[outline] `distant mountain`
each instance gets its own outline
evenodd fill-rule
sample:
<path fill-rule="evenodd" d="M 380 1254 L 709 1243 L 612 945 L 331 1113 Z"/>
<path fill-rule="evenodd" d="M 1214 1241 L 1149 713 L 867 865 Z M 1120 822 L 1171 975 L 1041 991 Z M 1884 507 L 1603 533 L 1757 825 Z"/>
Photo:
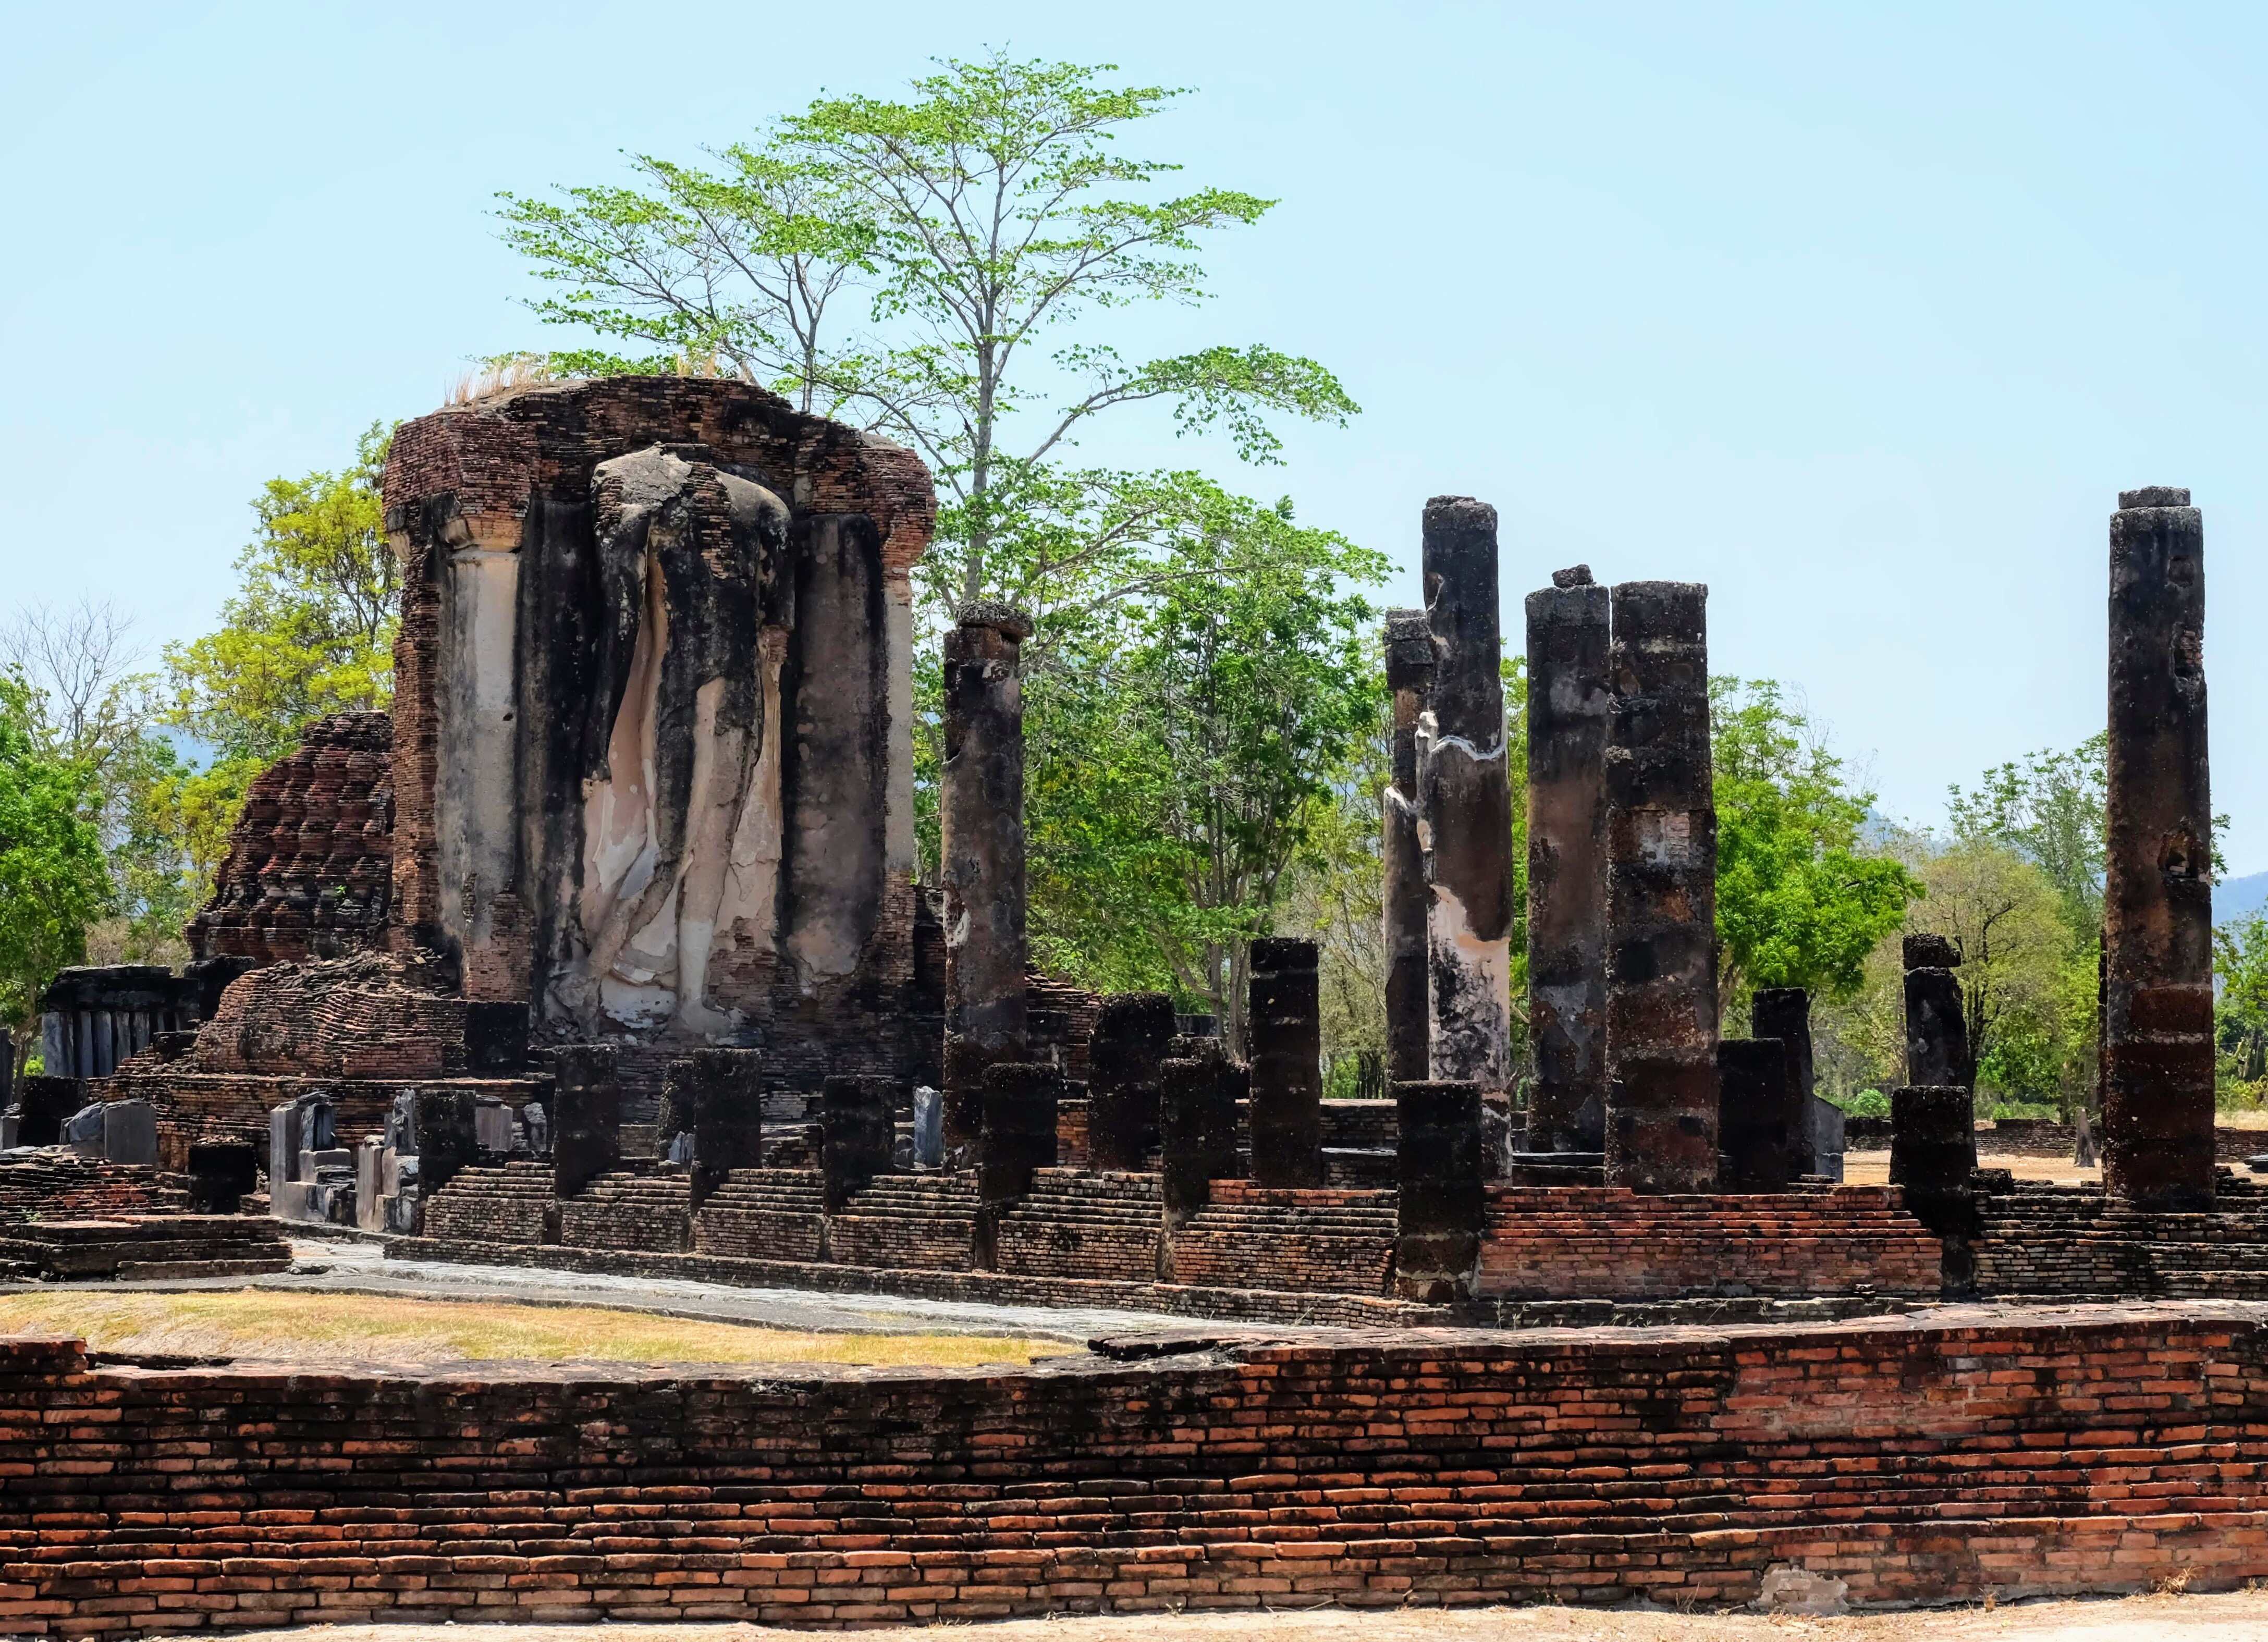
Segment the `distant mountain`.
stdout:
<path fill-rule="evenodd" d="M 2268 906 L 2268 871 L 2231 879 L 2215 885 L 2213 891 L 2213 907 L 2216 925 L 2225 925 Z"/>

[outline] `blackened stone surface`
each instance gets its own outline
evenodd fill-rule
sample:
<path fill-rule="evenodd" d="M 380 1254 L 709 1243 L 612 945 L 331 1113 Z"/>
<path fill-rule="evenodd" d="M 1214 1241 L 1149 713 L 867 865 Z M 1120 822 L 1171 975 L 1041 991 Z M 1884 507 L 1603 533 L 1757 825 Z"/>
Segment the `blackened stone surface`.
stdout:
<path fill-rule="evenodd" d="M 1229 1061 L 1215 1040 L 1179 1038 L 1173 1046 L 1177 1052 L 1161 1063 L 1160 1158 L 1166 1229 L 1172 1233 L 1207 1203 L 1211 1181 L 1236 1177 L 1239 1172 L 1236 1102 L 1244 1087 L 1244 1072 Z"/>
<path fill-rule="evenodd" d="M 1443 1303 L 1470 1295 L 1477 1266 L 1485 1210 L 1481 1088 L 1470 1080 L 1404 1081 L 1394 1086 L 1400 1128 L 1398 1229 L 1395 1263 L 1396 1292 L 1401 1298 Z"/>
<path fill-rule="evenodd" d="M 998 1204 L 1028 1195 L 1035 1170 L 1055 1167 L 1057 1152 L 1057 1116 L 1063 1088 L 1061 1070 L 1050 1064 L 1005 1063 L 987 1068 L 983 1086 L 983 1167 L 980 1172 L 980 1189 L 984 1204 Z"/>
<path fill-rule="evenodd" d="M 1091 1167 L 1106 1170 L 1140 1169 L 1159 1143 L 1160 1066 L 1175 1030 L 1172 1000 L 1161 992 L 1112 996 L 1101 1006 L 1089 1047 L 1089 1142 Z"/>
<path fill-rule="evenodd" d="M 466 1063 L 468 1074 L 475 1077 L 515 1076 L 526 1068 L 531 1015 L 524 1000 L 468 1001 L 465 1007 Z"/>
<path fill-rule="evenodd" d="M 1810 998 L 1806 988 L 1758 988 L 1752 996 L 1751 1011 L 1754 1035 L 1758 1038 L 1778 1038 L 1787 1046 L 1791 1071 L 1802 1101 L 1803 1119 L 1800 1123 L 1793 1164 L 1798 1174 L 1816 1173 L 1820 1159 L 1811 1102 L 1815 1092 L 1815 1073 L 1810 1027 Z"/>
<path fill-rule="evenodd" d="M 427 1202 L 458 1174 L 479 1161 L 475 1095 L 467 1090 L 423 1088 L 415 1093 L 415 1123 L 418 1164 L 417 1175 L 421 1197 Z"/>
<path fill-rule="evenodd" d="M 1904 954 L 1906 966 L 1904 980 L 1907 1082 L 1916 1086 L 1973 1086 L 1974 1069 L 1969 1044 L 1962 988 L 1953 968 L 1960 961 L 1950 942 L 1938 936 L 1906 937 Z"/>
<path fill-rule="evenodd" d="M 1423 571 L 1436 666 L 1418 738 L 1422 841 L 1431 900 L 1428 913 L 1430 1078 L 1473 1080 L 1487 1090 L 1511 1087 L 1510 983 L 1513 874 L 1510 848 L 1512 813 L 1503 692 L 1496 510 L 1469 497 L 1437 497 L 1427 503 L 1423 517 Z"/>
<path fill-rule="evenodd" d="M 1798 1158 L 1808 1160 L 1809 1150 L 1805 1135 L 1807 1111 L 1786 1042 L 1776 1038 L 1719 1041 L 1718 1050 L 1721 1105 L 1719 1130 L 1723 1189 L 1736 1192 L 1778 1192 L 1786 1190 L 1798 1174 L 1809 1171 Z"/>
<path fill-rule="evenodd" d="M 207 1214 L 232 1214 L 238 1211 L 242 1197 L 256 1190 L 258 1181 L 257 1147 L 242 1141 L 194 1142 L 188 1149 L 188 1171 L 191 1211 Z"/>
<path fill-rule="evenodd" d="M 760 1167 L 762 1131 L 763 1058 L 761 1050 L 711 1049 L 699 1050 L 669 1070 L 683 1093 L 676 1121 L 693 1135 L 693 1159 L 688 1173 L 688 1211 L 699 1210 L 734 1170 Z"/>
<path fill-rule="evenodd" d="M 1322 1185 L 1320 1005 L 1317 946 L 1312 940 L 1264 937 L 1251 943 L 1248 1027 L 1252 1044 L 1250 1121 L 1253 1180 L 1263 1188 L 1308 1188 Z"/>
<path fill-rule="evenodd" d="M 2184 489 L 2156 486 L 2123 494 L 2110 529 L 2110 651 L 2102 1056 L 2103 1170 L 2107 1191 L 2138 1204 L 2166 1209 L 2209 1207 L 2213 1191 L 2213 1002 L 2212 990 L 2211 825 L 2206 685 L 2201 650 L 2205 612 L 2202 517 Z"/>
<path fill-rule="evenodd" d="M 878 1175 L 890 1172 L 895 1139 L 894 1108 L 897 1086 L 889 1079 L 869 1077 L 834 1077 L 824 1082 L 821 1108 L 822 1186 L 828 1211 L 837 1211 Z"/>
<path fill-rule="evenodd" d="M 27 1076 L 19 1080 L 17 1095 L 20 1116 L 18 1142 L 19 1145 L 40 1146 L 59 1144 L 63 1121 L 85 1104 L 85 1082 L 72 1077 Z"/>
<path fill-rule="evenodd" d="M 1583 576 L 1529 594 L 1526 603 L 1528 667 L 1528 998 L 1535 1068 L 1528 1110 L 1528 1149 L 1537 1152 L 1594 1152 L 1602 1149 L 1606 1093 L 1606 824 L 1604 755 L 1609 725 L 1609 593 Z"/>
<path fill-rule="evenodd" d="M 1612 590 L 1611 724 L 1606 762 L 1608 821 L 1608 1051 L 1609 1077 L 1605 1148 L 1608 1182 L 1642 1191 L 1685 1193 L 1713 1189 L 1716 1181 L 1719 1098 L 1715 1049 L 1718 1032 L 1715 947 L 1716 816 L 1712 806 L 1705 586 L 1696 583 L 1624 583 Z"/>
<path fill-rule="evenodd" d="M 1970 1176 L 1976 1169 L 1973 1096 L 1964 1086 L 1905 1086 L 1892 1091 L 1892 1137 L 1889 1182 L 1903 1189 L 1906 1209 L 1941 1237 L 1966 1237 L 1977 1229 Z"/>
<path fill-rule="evenodd" d="M 1385 659 L 1391 704 L 1393 779 L 1384 793 L 1381 842 L 1384 940 L 1388 967 L 1385 1000 L 1388 1041 L 1385 1073 L 1389 1080 L 1424 1079 L 1430 1063 L 1430 1012 L 1428 998 L 1427 910 L 1430 902 L 1420 839 L 1418 734 L 1436 666 L 1430 622 L 1425 610 L 1389 611 L 1386 620 Z"/>
<path fill-rule="evenodd" d="M 622 1107 L 617 1055 L 612 1045 L 576 1045 L 560 1049 L 555 1056 L 556 1101 L 552 1113 L 554 1193 L 562 1197 L 571 1197 L 591 1180 L 620 1166 Z M 422 1107 L 420 1117 L 421 1158 L 425 1140 Z"/>

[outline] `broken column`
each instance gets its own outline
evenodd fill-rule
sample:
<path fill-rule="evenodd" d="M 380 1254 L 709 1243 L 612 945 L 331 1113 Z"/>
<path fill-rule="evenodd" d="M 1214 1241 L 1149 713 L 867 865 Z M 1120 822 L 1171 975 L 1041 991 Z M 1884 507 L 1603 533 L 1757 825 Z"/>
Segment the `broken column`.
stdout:
<path fill-rule="evenodd" d="M 1802 1169 L 1797 1162 L 1804 1108 L 1787 1043 L 1775 1037 L 1719 1041 L 1717 1052 L 1720 1089 L 1719 1144 L 1721 1162 L 1719 1188 L 1727 1191 L 1756 1193 L 1786 1191 Z"/>
<path fill-rule="evenodd" d="M 556 1098 L 552 1111 L 554 1193 L 560 1198 L 572 1197 L 591 1180 L 620 1167 L 621 1095 L 615 1049 L 609 1045 L 576 1045 L 559 1049 L 555 1055 Z M 423 1172 L 423 1157 L 428 1143 L 422 1105 L 419 1116 L 421 1177 L 428 1197 L 437 1187 Z"/>
<path fill-rule="evenodd" d="M 762 1056 L 760 1050 L 742 1049 L 703 1049 L 669 1068 L 680 1092 L 674 1104 L 675 1120 L 692 1136 L 692 1159 L 688 1172 L 688 1210 L 696 1211 L 734 1171 L 760 1167 L 762 1125 Z"/>
<path fill-rule="evenodd" d="M 1057 1152 L 1057 1117 L 1064 1081 L 1060 1068 L 1050 1063 L 998 1063 L 986 1068 L 982 1088 L 982 1117 L 976 1148 L 980 1213 L 977 1230 L 978 1265 L 991 1268 L 998 1217 L 1003 1211 L 1030 1193 L 1036 1170 L 1056 1166 Z"/>
<path fill-rule="evenodd" d="M 1435 669 L 1431 621 L 1424 610 L 1394 610 L 1386 618 L 1385 663 L 1391 703 L 1393 777 L 1382 799 L 1382 887 L 1387 1040 L 1386 1076 L 1389 1081 L 1425 1079 L 1430 1064 L 1427 934 L 1428 892 L 1420 839 L 1418 730 Z"/>
<path fill-rule="evenodd" d="M 1605 1164 L 1608 1184 L 1660 1193 L 1705 1192 L 1715 1189 L 1719 1134 L 1718 1027 L 1714 928 L 1716 829 L 1712 786 L 1705 585 L 1638 581 L 1616 585 L 1611 593 L 1611 729 L 1605 757 L 1608 898 L 1608 1087 Z"/>
<path fill-rule="evenodd" d="M 1971 1090 L 1962 1086 L 1903 1086 L 1892 1092 L 1892 1140 L 1889 1182 L 1901 1189 L 1904 1206 L 1935 1234 L 1959 1241 L 1948 1248 L 1948 1278 L 1957 1285 L 1967 1280 L 1966 1241 L 1977 1229 L 1971 1177 L 1977 1165 Z"/>
<path fill-rule="evenodd" d="M 1903 946 L 1907 1083 L 1918 1086 L 1973 1086 L 1973 1071 L 1968 1041 L 1962 991 L 1955 971 L 1962 958 L 1953 942 L 1944 936 L 1926 933 L 1904 936 Z"/>
<path fill-rule="evenodd" d="M 1160 1161 L 1163 1223 L 1170 1257 L 1170 1237 L 1209 1202 L 1211 1181 L 1236 1177 L 1239 1169 L 1236 1105 L 1243 1079 L 1215 1040 L 1182 1037 L 1173 1045 L 1175 1050 L 1160 1066 Z"/>
<path fill-rule="evenodd" d="M 1606 1086 L 1606 897 L 1603 762 L 1609 727 L 1609 593 L 1580 565 L 1553 573 L 1553 586 L 1527 597 L 1528 724 L 1528 997 L 1535 1071 L 1528 1102 L 1528 1151 L 1596 1152 L 1603 1149 Z"/>
<path fill-rule="evenodd" d="M 1400 1130 L 1398 1216 L 1395 1262 L 1395 1293 L 1405 1299 L 1441 1304 L 1471 1293 L 1484 1227 L 1484 1201 L 1480 1087 L 1470 1080 L 1404 1081 L 1394 1086 Z"/>
<path fill-rule="evenodd" d="M 1502 683 L 1495 509 L 1469 497 L 1442 497 L 1429 500 L 1424 513 L 1423 571 L 1436 667 L 1418 734 L 1421 838 L 1428 887 L 1429 1072 L 1432 1079 L 1473 1080 L 1486 1093 L 1510 1087 L 1510 934 L 1512 920 L 1511 807 Z"/>
<path fill-rule="evenodd" d="M 426 1202 L 460 1172 L 478 1160 L 475 1100 L 471 1093 L 461 1089 L 420 1088 L 415 1093 L 414 1127 L 417 1147 L 417 1179 L 420 1198 Z M 608 1050 L 610 1067 L 613 1051 Z"/>
<path fill-rule="evenodd" d="M 1822 1146 L 1821 1105 L 1815 1092 L 1815 1072 L 1809 1019 L 1810 1000 L 1806 988 L 1756 988 L 1750 999 L 1753 1036 L 1778 1039 L 1786 1045 L 1790 1071 L 1796 1086 L 1798 1123 L 1790 1165 L 1797 1175 L 1823 1173 L 1822 1157 L 1840 1155 L 1841 1145 Z"/>
<path fill-rule="evenodd" d="M 1266 937 L 1251 942 L 1248 1024 L 1251 1044 L 1249 1116 L 1253 1180 L 1263 1188 L 1309 1189 L 1322 1185 L 1320 1000 L 1316 943 L 1303 939 Z"/>
<path fill-rule="evenodd" d="M 894 1105 L 897 1086 L 891 1079 L 872 1076 L 829 1076 L 822 1086 L 821 1113 L 821 1164 L 824 1197 L 828 1212 L 838 1212 L 876 1176 L 890 1173 L 895 1145 Z"/>
<path fill-rule="evenodd" d="M 1149 1153 L 1157 1147 L 1160 1119 L 1160 1069 L 1175 1030 L 1171 998 L 1159 992 L 1112 996 L 1101 1005 L 1089 1043 L 1089 1164 L 1097 1170 L 1139 1170 L 1145 1167 Z"/>
<path fill-rule="evenodd" d="M 2213 1004 L 2212 983 L 2211 835 L 2205 677 L 2202 657 L 2205 595 L 2201 515 L 2184 488 L 2153 487 L 2122 493 L 2110 523 L 2110 648 L 2102 1035 L 2102 1155 L 2104 1187 L 2111 1195 L 2154 1208 L 2210 1207 L 2214 1174 Z"/>
<path fill-rule="evenodd" d="M 946 950 L 945 1144 L 949 1162 L 968 1158 L 981 1138 L 985 1069 L 996 1064 L 1023 1062 L 1027 1045 L 1026 897 L 1020 643 L 1033 631 L 1029 619 L 1005 603 L 983 602 L 966 606 L 943 643 L 944 755 L 940 782 L 941 864 Z"/>

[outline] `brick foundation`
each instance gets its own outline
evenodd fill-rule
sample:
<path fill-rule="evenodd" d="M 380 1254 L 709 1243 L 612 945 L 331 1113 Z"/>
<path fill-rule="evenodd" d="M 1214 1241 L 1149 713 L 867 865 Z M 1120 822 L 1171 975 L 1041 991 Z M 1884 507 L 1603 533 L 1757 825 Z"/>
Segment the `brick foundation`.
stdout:
<path fill-rule="evenodd" d="M 2139 1589 L 2170 1574 L 2222 1589 L 2268 1573 L 2268 1352 L 2251 1308 L 2134 1307 L 1793 1329 L 1316 1336 L 1292 1343 L 1144 1342 L 1021 1370 L 520 1366 L 434 1371 L 92 1367 L 70 1341 L 0 1341 L 0 1617 L 13 1632 L 92 1634 L 355 1621 L 743 1620 L 818 1625 L 1101 1610 L 1628 1601 L 1719 1606 L 1752 1600 L 1768 1567 L 1790 1564 L 1847 1582 L 1857 1604 Z"/>

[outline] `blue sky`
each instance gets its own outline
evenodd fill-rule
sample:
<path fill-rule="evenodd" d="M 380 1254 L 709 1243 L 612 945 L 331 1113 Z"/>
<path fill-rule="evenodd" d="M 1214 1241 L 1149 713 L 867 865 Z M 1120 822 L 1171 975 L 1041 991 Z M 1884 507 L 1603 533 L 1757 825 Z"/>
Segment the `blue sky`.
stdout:
<path fill-rule="evenodd" d="M 261 480 L 343 460 L 362 426 L 433 409 L 474 357 L 546 342 L 490 217 L 494 192 L 617 177 L 622 149 L 689 158 L 826 89 L 887 92 L 937 56 L 983 48 L 1097 62 L 1197 91 L 1134 146 L 1282 205 L 1208 254 L 1218 300 L 1113 324 L 1130 353 L 1261 339 L 1326 361 L 1366 409 L 1347 431 L 1296 431 L 1283 469 L 1240 470 L 1226 448 L 1177 443 L 1162 420 L 1101 423 L 1085 453 L 1117 466 L 1195 460 L 1394 556 L 1410 598 L 1419 508 L 1431 493 L 1471 492 L 1499 507 L 1508 594 L 1582 559 L 1601 577 L 1706 580 L 1715 667 L 1789 685 L 1905 819 L 1938 820 L 1945 785 L 2032 747 L 2074 743 L 2102 723 L 2105 519 L 2121 487 L 2187 483 L 2206 513 L 2216 806 L 2232 814 L 2231 869 L 2268 869 L 2268 775 L 2248 745 L 2268 674 L 2262 290 L 2268 11 L 2241 6 L 1242 6 L 1217 3 L 1116 7 L 424 5 L 18 8 L 0 48 L 0 130 L 10 162 L 0 370 L 0 615 L 28 599 L 114 598 L 152 648 L 210 624 Z"/>

